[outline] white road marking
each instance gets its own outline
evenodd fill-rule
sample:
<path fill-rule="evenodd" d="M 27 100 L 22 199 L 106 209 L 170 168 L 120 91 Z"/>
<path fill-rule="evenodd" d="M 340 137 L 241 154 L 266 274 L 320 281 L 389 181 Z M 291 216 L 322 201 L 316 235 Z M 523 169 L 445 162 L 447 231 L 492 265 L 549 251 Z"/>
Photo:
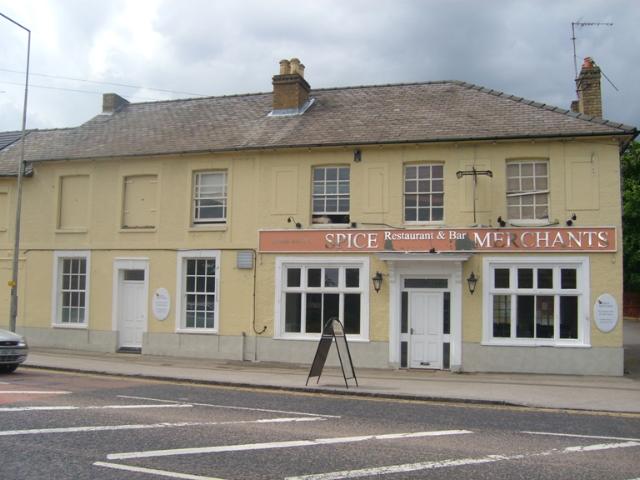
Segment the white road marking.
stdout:
<path fill-rule="evenodd" d="M 137 396 L 121 395 L 117 395 L 118 398 L 120 398 L 138 400 L 145 400 L 158 402 L 163 403 L 178 404 L 185 403 L 185 401 L 180 401 L 161 399 L 153 398 L 149 397 Z"/>
<path fill-rule="evenodd" d="M 420 436 L 439 436 L 465 434 L 472 433 L 466 430 L 448 430 L 446 431 L 419 432 L 395 434 L 375 435 L 370 435 L 351 437 L 343 437 L 308 440 L 300 440 L 276 442 L 204 447 L 161 450 L 117 453 L 107 455 L 107 459 L 113 460 L 131 459 L 182 455 L 246 451 L 324 445 L 350 443 L 373 440 L 382 440 L 417 437 Z"/>
<path fill-rule="evenodd" d="M 627 441 L 629 442 L 617 443 L 600 444 L 594 445 L 582 446 L 568 447 L 564 449 L 564 452 L 570 453 L 577 452 L 587 452 L 620 448 L 624 448 L 631 447 L 640 446 L 640 442 Z"/>
<path fill-rule="evenodd" d="M 634 441 L 639 441 L 640 443 L 640 438 L 615 437 L 607 436 L 599 436 L 587 435 L 573 434 L 561 433 L 545 432 L 523 431 L 521 433 L 537 435 L 559 436 L 564 437 L 585 438 L 596 439 L 611 440 Z"/>
<path fill-rule="evenodd" d="M 58 395 L 69 394 L 72 392 L 66 391 L 27 391 L 7 390 L 1 390 L 0 395 L 9 394 L 22 394 L 35 395 L 39 394 L 50 395 Z"/>
<path fill-rule="evenodd" d="M 554 449 L 536 453 L 512 455 L 489 455 L 477 458 L 455 459 L 432 462 L 423 462 L 408 464 L 376 467 L 354 470 L 349 470 L 316 474 L 288 477 L 284 480 L 337 480 L 402 473 L 424 470 L 482 464 L 483 464 L 545 456 L 610 449 L 634 447 L 640 446 L 639 442 L 627 442 L 623 443 L 568 447 L 562 450 Z"/>
<path fill-rule="evenodd" d="M 145 473 L 154 475 L 187 480 L 224 480 L 219 478 L 201 476 L 168 471 L 148 468 L 130 466 L 105 462 L 94 462 L 93 465 L 96 466 L 104 467 L 138 473 Z"/>
<path fill-rule="evenodd" d="M 325 421 L 325 419 L 319 418 L 272 418 L 268 419 L 264 419 L 240 421 L 214 422 L 181 422 L 171 423 L 167 422 L 152 424 L 135 424 L 121 425 L 99 426 L 67 427 L 40 429 L 14 430 L 0 431 L 0 436 L 8 436 L 38 434 L 69 433 L 107 431 L 146 429 L 174 428 L 200 426 L 226 425 L 247 424 L 282 423 L 320 421 Z"/>
<path fill-rule="evenodd" d="M 96 406 L 87 406 L 83 407 L 75 406 L 35 406 L 13 407 L 0 407 L 0 412 L 10 412 L 33 411 L 54 411 L 77 410 L 89 410 L 112 409 L 134 409 L 157 408 L 191 408 L 194 406 L 190 404 L 164 405 L 155 405 L 141 404 L 139 405 L 118 405 Z"/>
<path fill-rule="evenodd" d="M 299 415 L 330 418 L 341 418 L 340 416 L 334 415 L 309 413 L 307 412 L 276 410 L 259 408 L 232 406 L 215 404 L 190 402 L 193 406 L 204 406 L 214 408 L 237 410 L 252 411 L 271 413 L 295 415 Z M 130 396 L 118 396 L 124 398 L 153 401 L 179 404 L 183 402 L 146 397 Z"/>

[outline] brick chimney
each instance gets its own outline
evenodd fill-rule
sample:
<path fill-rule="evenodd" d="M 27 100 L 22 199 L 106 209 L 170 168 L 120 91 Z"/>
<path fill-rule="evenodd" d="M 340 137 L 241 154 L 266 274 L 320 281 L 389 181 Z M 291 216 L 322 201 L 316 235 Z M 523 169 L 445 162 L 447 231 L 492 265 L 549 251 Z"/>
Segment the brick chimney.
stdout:
<path fill-rule="evenodd" d="M 300 59 L 294 58 L 292 60 L 280 60 L 280 71 L 278 75 L 273 76 L 273 110 L 272 114 L 299 114 L 304 112 L 309 105 L 309 98 L 310 86 L 304 78 L 304 65 L 300 63 Z"/>
<path fill-rule="evenodd" d="M 102 114 L 110 114 L 114 113 L 118 111 L 125 106 L 129 104 L 127 100 L 117 94 L 113 93 L 107 93 L 103 95 L 103 101 Z"/>
<path fill-rule="evenodd" d="M 601 80 L 601 70 L 590 57 L 586 57 L 581 68 L 578 78 L 576 80 L 576 85 L 578 100 L 573 102 L 571 106 L 572 111 L 595 117 L 602 118 Z"/>

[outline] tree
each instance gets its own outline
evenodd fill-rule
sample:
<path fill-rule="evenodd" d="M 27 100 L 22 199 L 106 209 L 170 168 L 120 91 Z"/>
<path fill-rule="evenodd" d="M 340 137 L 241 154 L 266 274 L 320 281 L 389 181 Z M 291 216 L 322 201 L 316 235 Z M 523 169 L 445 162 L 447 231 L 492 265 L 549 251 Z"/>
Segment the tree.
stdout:
<path fill-rule="evenodd" d="M 640 142 L 632 142 L 626 150 L 622 158 L 623 204 L 623 217 L 622 221 L 623 227 L 624 269 L 624 283 L 625 291 L 640 292 Z"/>

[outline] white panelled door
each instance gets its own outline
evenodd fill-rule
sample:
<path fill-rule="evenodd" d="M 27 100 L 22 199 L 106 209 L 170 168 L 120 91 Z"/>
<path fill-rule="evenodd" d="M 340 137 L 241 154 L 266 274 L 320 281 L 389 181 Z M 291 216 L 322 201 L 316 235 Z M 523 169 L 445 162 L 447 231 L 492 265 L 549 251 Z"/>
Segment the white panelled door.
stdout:
<path fill-rule="evenodd" d="M 409 297 L 410 349 L 410 368 L 416 368 L 442 369 L 443 353 L 443 294 L 438 292 L 410 292 Z"/>
<path fill-rule="evenodd" d="M 118 316 L 118 344 L 119 348 L 142 348 L 142 339 L 146 324 L 147 308 L 145 295 L 146 291 L 145 282 L 145 270 L 139 270 L 120 270 L 119 275 Z"/>

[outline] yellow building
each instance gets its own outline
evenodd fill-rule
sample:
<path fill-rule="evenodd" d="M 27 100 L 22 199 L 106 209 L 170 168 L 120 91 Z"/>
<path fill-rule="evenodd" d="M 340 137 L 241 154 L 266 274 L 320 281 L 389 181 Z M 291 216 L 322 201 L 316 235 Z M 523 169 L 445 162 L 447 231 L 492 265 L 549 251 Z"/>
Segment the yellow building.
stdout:
<path fill-rule="evenodd" d="M 599 71 L 593 62 L 583 65 L 578 114 L 462 82 L 442 82 L 312 90 L 304 78 L 304 67 L 295 59 L 281 62 L 271 93 L 132 104 L 115 94 L 105 94 L 102 113 L 77 128 L 31 131 L 26 139 L 17 327 L 33 345 L 112 352 L 119 351 L 208 358 L 311 363 L 324 322 L 335 317 L 344 323 L 356 367 L 424 368 L 469 371 L 622 374 L 622 270 L 619 154 L 637 134 L 637 129 L 598 118 Z M 15 142 L 0 151 L 0 235 L 3 277 L 10 279 L 19 148 Z M 0 307 L 9 312 L 8 288 L 0 299 Z"/>

